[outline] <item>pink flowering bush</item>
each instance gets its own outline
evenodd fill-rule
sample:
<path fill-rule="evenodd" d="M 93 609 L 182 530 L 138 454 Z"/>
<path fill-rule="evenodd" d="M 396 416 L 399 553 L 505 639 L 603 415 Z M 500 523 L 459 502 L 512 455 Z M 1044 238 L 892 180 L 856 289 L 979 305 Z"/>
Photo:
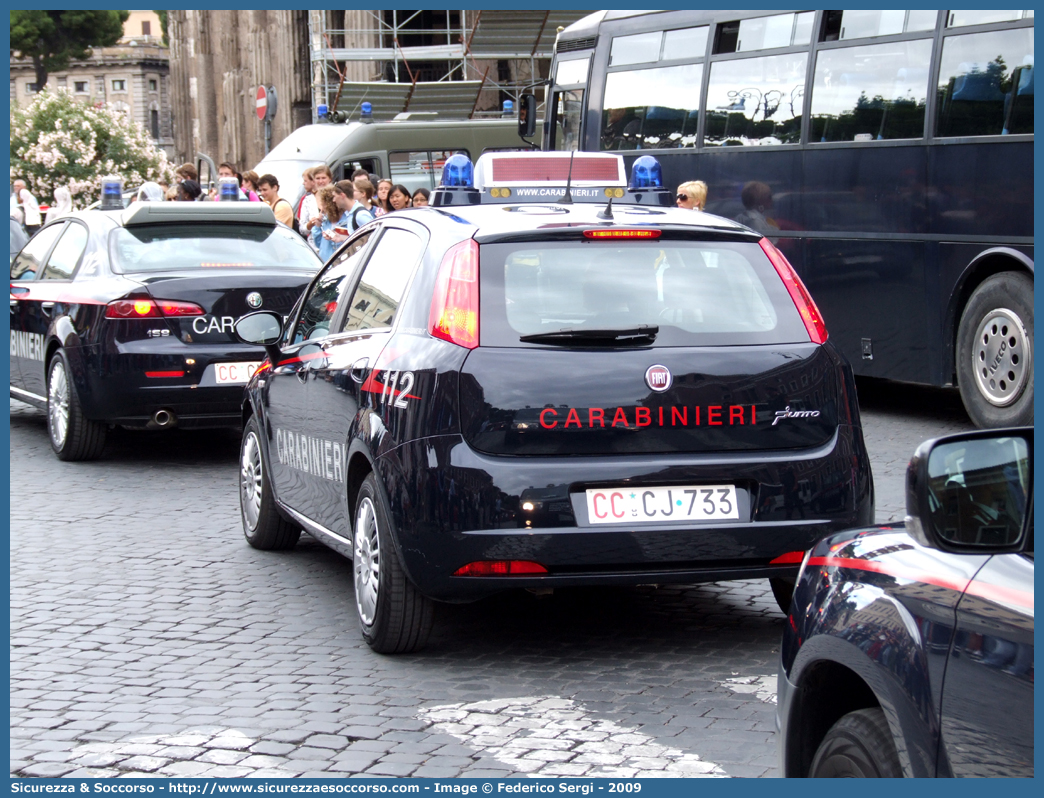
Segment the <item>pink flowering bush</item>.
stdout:
<path fill-rule="evenodd" d="M 146 130 L 110 105 L 98 107 L 78 101 L 62 88 L 55 91 L 49 89 L 42 92 L 24 109 L 13 107 L 10 116 L 11 126 L 10 177 L 24 177 L 31 192 L 41 201 L 52 199 L 54 188 L 65 185 L 70 189 L 75 207 L 82 208 L 100 197 L 100 180 L 114 174 L 123 178 L 128 189 L 149 181 L 172 182 L 174 174 L 165 153 L 157 148 Z"/>

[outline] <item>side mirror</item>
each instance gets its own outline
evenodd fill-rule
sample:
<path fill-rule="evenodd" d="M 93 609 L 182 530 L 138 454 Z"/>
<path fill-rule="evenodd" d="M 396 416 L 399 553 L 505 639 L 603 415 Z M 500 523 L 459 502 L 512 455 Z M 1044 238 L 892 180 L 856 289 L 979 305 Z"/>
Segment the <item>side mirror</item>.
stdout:
<path fill-rule="evenodd" d="M 1025 546 L 1032 512 L 1032 463 L 1033 431 L 1032 427 L 964 433 L 927 441 L 918 448 L 908 466 L 906 487 L 907 531 L 922 545 L 949 552 L 990 554 L 1022 551 Z"/>
<path fill-rule="evenodd" d="M 273 365 L 277 364 L 282 353 L 277 344 L 281 339 L 283 331 L 282 325 L 283 319 L 279 314 L 267 311 L 258 311 L 239 318 L 235 323 L 233 329 L 236 338 L 242 343 L 264 347 Z"/>
<path fill-rule="evenodd" d="M 528 93 L 521 95 L 519 102 L 518 123 L 518 135 L 524 139 L 532 137 L 536 129 L 536 113 L 537 103 L 535 95 Z"/>

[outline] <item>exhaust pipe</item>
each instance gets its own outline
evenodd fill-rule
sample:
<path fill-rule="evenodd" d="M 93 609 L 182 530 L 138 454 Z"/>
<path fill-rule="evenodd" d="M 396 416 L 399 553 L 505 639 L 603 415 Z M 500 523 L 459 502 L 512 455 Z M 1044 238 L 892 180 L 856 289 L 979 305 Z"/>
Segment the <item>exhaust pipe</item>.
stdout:
<path fill-rule="evenodd" d="M 151 429 L 169 429 L 175 427 L 178 421 L 176 416 L 172 411 L 165 409 L 160 409 L 153 414 L 147 426 Z"/>

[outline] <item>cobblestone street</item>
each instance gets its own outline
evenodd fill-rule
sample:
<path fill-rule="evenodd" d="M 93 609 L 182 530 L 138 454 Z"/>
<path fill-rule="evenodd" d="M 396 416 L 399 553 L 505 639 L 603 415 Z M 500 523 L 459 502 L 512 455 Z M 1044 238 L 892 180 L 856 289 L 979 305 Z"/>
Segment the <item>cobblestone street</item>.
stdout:
<path fill-rule="evenodd" d="M 428 649 L 413 656 L 383 657 L 370 652 L 357 630 L 349 562 L 306 536 L 291 552 L 256 552 L 242 540 L 236 488 L 238 440 L 224 433 L 114 433 L 103 460 L 89 463 L 60 463 L 49 449 L 43 413 L 11 401 L 11 773 L 18 776 L 419 776 L 708 776 L 757 777 L 777 775 L 773 719 L 778 645 L 784 619 L 764 581 L 737 581 L 672 588 L 565 590 L 546 597 L 512 593 L 470 605 L 441 605 Z M 904 466 L 921 439 L 971 427 L 953 392 L 862 382 L 863 419 L 875 474 L 879 521 L 902 518 Z"/>

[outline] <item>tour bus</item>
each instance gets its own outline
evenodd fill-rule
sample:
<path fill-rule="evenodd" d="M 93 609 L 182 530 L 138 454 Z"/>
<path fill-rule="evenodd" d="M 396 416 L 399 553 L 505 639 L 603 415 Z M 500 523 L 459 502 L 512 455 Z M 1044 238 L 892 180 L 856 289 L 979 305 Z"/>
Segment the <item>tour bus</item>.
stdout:
<path fill-rule="evenodd" d="M 638 154 L 655 154 L 672 189 L 687 181 L 703 180 L 709 188 L 705 210 L 743 223 L 765 234 L 785 253 L 813 294 L 832 336 L 861 375 L 940 386 L 957 385 L 972 420 L 983 427 L 1033 424 L 1033 11 L 687 11 L 605 11 L 592 14 L 560 32 L 555 50 L 543 129 L 544 150 L 621 151 L 629 167 Z"/>
<path fill-rule="evenodd" d="M 267 156 L 254 167 L 258 175 L 274 174 L 280 183 L 279 194 L 295 205 L 303 192 L 302 172 L 308 167 L 324 164 L 329 165 L 335 181 L 350 178 L 355 170 L 361 168 L 370 173 L 405 186 L 412 193 L 422 187 L 433 191 L 440 176 L 445 159 L 456 152 L 463 152 L 476 160 L 485 150 L 530 149 L 530 144 L 519 139 L 515 122 L 511 119 L 474 120 L 440 118 L 436 113 L 403 113 L 391 121 L 351 121 L 347 123 L 318 123 L 299 127 L 276 145 Z M 197 158 L 200 177 L 204 185 L 217 180 L 216 167 L 211 159 L 200 153 Z"/>

